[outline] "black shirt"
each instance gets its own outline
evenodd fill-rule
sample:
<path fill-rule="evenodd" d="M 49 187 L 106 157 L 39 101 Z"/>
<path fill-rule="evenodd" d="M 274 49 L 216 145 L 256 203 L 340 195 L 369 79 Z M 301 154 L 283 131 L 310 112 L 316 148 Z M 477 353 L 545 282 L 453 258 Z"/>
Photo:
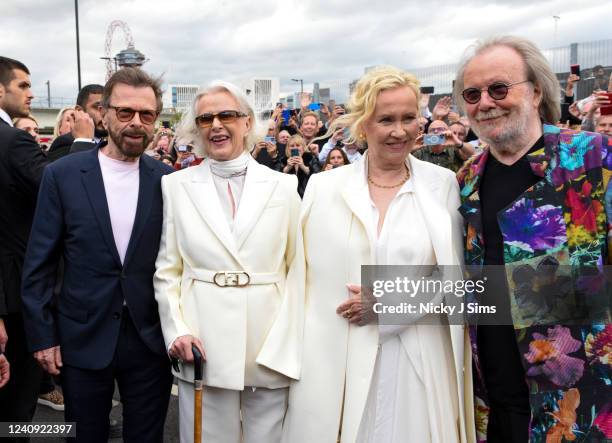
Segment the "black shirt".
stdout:
<path fill-rule="evenodd" d="M 528 389 L 513 326 L 507 324 L 503 325 L 478 325 L 478 352 L 481 363 L 488 395 L 491 405 L 491 413 L 498 417 L 489 424 L 498 427 L 490 430 L 493 435 L 518 432 L 526 436 L 529 420 L 529 406 Z M 499 162 L 493 155 L 489 155 L 479 191 L 482 211 L 483 235 L 485 246 L 484 265 L 504 265 L 503 239 L 496 215 L 513 202 L 525 191 L 541 179 L 533 173 L 526 156 L 509 166 Z M 540 149 L 545 143 L 542 136 L 528 152 Z M 499 287 L 507 288 L 504 275 L 493 277 L 500 282 Z M 499 419 L 500 414 L 511 417 Z M 503 297 L 508 303 L 509 309 L 509 297 Z M 522 437 L 516 440 L 512 439 L 507 441 L 521 441 Z M 509 426 L 516 428 L 510 432 Z M 516 426 L 522 428 L 517 431 Z"/>

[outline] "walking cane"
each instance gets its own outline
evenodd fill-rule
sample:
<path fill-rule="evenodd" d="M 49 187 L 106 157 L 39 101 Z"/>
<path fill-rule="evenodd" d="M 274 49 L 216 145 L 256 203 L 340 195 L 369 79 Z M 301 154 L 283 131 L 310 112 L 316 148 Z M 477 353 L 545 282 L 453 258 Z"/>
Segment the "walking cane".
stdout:
<path fill-rule="evenodd" d="M 202 440 L 202 405 L 203 383 L 203 368 L 204 360 L 202 354 L 195 345 L 192 345 L 192 351 L 194 358 L 194 443 L 200 443 Z"/>

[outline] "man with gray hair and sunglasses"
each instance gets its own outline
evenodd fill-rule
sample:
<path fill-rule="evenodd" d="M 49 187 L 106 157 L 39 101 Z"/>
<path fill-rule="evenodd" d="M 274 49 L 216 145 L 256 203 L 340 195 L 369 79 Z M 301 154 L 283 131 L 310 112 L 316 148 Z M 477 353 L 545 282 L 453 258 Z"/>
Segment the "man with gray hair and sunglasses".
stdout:
<path fill-rule="evenodd" d="M 475 418 L 478 441 L 516 443 L 570 440 L 583 441 L 584 436 L 610 438 L 609 416 L 612 405 L 612 370 L 602 346 L 609 346 L 611 333 L 609 299 L 596 283 L 586 288 L 579 281 L 585 274 L 598 275 L 609 260 L 608 238 L 610 223 L 612 193 L 608 185 L 611 174 L 610 143 L 605 135 L 561 129 L 554 126 L 560 117 L 559 81 L 534 43 L 518 37 L 504 36 L 477 42 L 468 51 L 458 70 L 454 92 L 456 101 L 468 117 L 473 130 L 491 147 L 470 159 L 458 174 L 461 190 L 461 211 L 466 223 L 465 265 L 485 266 L 485 272 L 500 276 L 484 295 L 494 299 L 502 314 L 491 322 L 483 315 L 469 325 L 472 342 Z M 521 283 L 512 280 L 512 270 L 519 265 L 528 265 L 539 271 L 553 260 L 578 278 L 571 296 L 559 298 L 550 310 L 536 314 L 526 312 L 515 296 Z M 496 264 L 500 272 L 486 271 Z"/>

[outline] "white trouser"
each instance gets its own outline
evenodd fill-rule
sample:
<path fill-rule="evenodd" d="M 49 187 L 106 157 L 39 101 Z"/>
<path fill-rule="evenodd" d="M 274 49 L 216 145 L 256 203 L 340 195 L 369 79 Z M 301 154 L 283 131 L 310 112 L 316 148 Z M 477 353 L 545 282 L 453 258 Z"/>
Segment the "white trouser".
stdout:
<path fill-rule="evenodd" d="M 203 390 L 202 423 L 202 434 L 204 443 L 275 443 L 280 442 L 283 421 L 287 407 L 288 388 L 271 389 L 247 387 L 242 391 L 223 389 L 205 386 Z M 178 380 L 179 396 L 179 415 L 180 443 L 191 443 L 193 440 L 194 384 Z"/>

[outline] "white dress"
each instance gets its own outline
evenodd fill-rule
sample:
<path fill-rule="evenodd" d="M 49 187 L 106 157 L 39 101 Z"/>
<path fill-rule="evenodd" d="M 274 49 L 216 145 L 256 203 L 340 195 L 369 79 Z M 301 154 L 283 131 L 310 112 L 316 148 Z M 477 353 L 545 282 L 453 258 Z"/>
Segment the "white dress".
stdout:
<path fill-rule="evenodd" d="M 452 355 L 450 337 L 447 326 L 379 325 L 379 345 L 375 368 L 357 440 L 360 443 L 402 443 L 410 441 L 422 443 L 437 442 L 452 443 L 459 440 L 458 434 L 441 436 L 434 431 L 438 413 L 459 415 L 456 395 L 457 389 L 453 365 L 430 365 L 422 353 L 425 348 L 418 335 L 425 333 L 433 335 L 440 345 L 439 349 L 446 349 L 448 356 Z M 374 243 L 376 265 L 411 265 L 428 266 L 437 264 L 429 233 L 415 196 L 413 183 L 411 178 L 402 187 L 389 205 L 381 231 Z M 436 376 L 436 388 L 442 390 L 443 397 L 448 398 L 448 405 L 436 405 L 427 391 L 433 388 L 425 383 L 423 373 L 433 366 L 437 366 L 442 373 Z M 371 221 L 372 231 L 376 234 L 380 213 L 372 201 Z"/>

